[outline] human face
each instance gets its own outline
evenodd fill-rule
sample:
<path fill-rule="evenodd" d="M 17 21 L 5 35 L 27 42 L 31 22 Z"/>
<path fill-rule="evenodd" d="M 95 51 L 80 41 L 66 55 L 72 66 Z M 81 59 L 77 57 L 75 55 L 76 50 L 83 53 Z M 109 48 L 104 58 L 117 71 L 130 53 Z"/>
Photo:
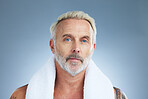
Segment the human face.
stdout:
<path fill-rule="evenodd" d="M 93 50 L 91 50 L 92 44 L 92 35 L 91 35 L 93 31 L 90 25 L 86 20 L 74 19 L 67 19 L 62 21 L 57 25 L 56 32 L 56 38 L 54 47 L 55 51 L 55 57 L 57 62 L 58 62 L 62 69 L 63 69 L 69 73 L 73 76 L 74 76 L 84 70 L 88 64 L 89 61 L 93 52 Z"/>

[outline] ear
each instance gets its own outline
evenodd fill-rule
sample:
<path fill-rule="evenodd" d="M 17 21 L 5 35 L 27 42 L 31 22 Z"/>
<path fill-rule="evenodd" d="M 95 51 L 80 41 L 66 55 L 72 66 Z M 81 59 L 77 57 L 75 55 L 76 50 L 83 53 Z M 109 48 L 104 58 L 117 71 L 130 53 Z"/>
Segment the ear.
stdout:
<path fill-rule="evenodd" d="M 51 50 L 53 54 L 55 53 L 54 44 L 54 40 L 52 39 L 50 39 L 49 45 Z"/>
<path fill-rule="evenodd" d="M 94 51 L 96 47 L 96 43 L 94 43 Z"/>

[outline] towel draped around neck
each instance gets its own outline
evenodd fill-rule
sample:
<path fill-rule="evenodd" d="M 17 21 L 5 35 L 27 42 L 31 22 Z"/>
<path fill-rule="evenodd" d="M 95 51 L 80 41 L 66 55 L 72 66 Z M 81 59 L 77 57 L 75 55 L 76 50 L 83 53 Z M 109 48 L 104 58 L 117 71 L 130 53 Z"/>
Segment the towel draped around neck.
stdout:
<path fill-rule="evenodd" d="M 54 56 L 52 56 L 46 64 L 36 73 L 34 75 L 31 79 L 28 86 L 26 94 L 26 99 L 53 99 L 54 95 L 54 91 L 56 72 L 54 61 Z M 92 60 L 91 59 L 87 67 L 85 75 L 84 88 L 84 99 L 115 99 L 113 86 L 110 81 L 100 70 Z"/>

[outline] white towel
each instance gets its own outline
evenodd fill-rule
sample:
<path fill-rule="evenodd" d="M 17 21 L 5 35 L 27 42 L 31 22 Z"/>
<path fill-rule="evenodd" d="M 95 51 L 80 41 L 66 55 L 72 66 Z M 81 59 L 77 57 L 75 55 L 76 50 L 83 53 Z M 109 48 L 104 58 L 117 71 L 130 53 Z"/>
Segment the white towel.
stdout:
<path fill-rule="evenodd" d="M 46 65 L 35 74 L 30 81 L 28 86 L 26 95 L 26 99 L 53 99 L 54 91 L 54 86 L 55 82 L 56 72 L 54 61 L 54 56 L 52 56 L 49 60 Z M 85 74 L 84 89 L 84 99 L 115 99 L 114 96 L 114 90 L 112 85 L 108 78 L 102 73 L 92 60 L 90 60 L 90 61 Z"/>

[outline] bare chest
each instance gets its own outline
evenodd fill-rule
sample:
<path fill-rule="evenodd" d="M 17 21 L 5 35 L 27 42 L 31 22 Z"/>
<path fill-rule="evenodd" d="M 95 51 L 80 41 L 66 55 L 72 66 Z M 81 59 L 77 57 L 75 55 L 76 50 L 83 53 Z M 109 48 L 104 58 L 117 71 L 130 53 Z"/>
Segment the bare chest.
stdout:
<path fill-rule="evenodd" d="M 81 93 L 77 93 L 79 92 L 75 93 L 71 92 L 72 93 L 66 94 L 62 94 L 58 92 L 54 92 L 54 99 L 83 99 L 83 94 Z"/>

